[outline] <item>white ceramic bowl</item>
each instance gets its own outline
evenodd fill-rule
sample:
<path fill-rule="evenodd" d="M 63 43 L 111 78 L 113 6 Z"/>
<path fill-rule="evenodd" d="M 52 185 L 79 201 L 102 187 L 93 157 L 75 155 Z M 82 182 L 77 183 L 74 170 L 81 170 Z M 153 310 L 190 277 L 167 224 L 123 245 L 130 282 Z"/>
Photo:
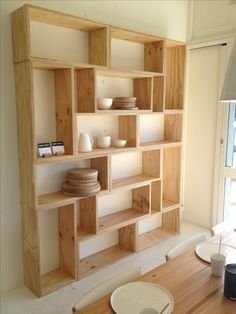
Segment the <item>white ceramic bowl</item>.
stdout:
<path fill-rule="evenodd" d="M 121 148 L 125 146 L 127 142 L 125 139 L 114 139 L 113 141 L 113 145 L 118 148 Z"/>
<path fill-rule="evenodd" d="M 113 99 L 111 98 L 98 98 L 97 101 L 97 105 L 98 109 L 105 110 L 109 109 L 111 107 Z"/>

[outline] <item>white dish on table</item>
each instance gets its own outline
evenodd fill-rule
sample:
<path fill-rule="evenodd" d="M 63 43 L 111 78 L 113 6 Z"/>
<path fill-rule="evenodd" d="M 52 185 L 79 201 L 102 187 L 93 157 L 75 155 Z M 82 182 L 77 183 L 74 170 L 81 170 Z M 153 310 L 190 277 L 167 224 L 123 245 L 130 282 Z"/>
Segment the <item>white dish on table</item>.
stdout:
<path fill-rule="evenodd" d="M 195 251 L 198 257 L 199 257 L 203 260 L 209 263 L 211 262 L 211 255 L 215 253 L 218 253 L 219 249 L 219 243 L 203 242 L 204 243 L 200 243 L 196 248 Z M 223 244 L 221 244 L 220 254 L 222 254 L 226 256 L 226 263 L 236 262 L 236 249 L 230 246 Z"/>
<path fill-rule="evenodd" d="M 159 285 L 154 283 L 144 282 L 132 282 L 134 283 L 129 283 L 118 288 L 112 293 L 110 300 L 111 305 L 116 314 L 122 314 L 161 314 L 168 314 L 172 313 L 174 306 L 174 301 L 173 297 L 169 291 L 163 287 Z"/>

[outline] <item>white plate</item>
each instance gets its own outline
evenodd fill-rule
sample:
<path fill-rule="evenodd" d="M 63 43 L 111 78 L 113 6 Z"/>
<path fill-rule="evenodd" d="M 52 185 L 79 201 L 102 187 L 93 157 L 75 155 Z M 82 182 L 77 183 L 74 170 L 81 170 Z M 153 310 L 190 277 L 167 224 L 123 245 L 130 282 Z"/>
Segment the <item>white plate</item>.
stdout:
<path fill-rule="evenodd" d="M 174 301 L 173 297 L 170 292 L 166 289 L 157 284 L 145 282 L 134 282 L 122 286 L 116 289 L 112 294 L 110 299 L 111 305 L 116 314 L 157 314 L 161 312 L 165 307 L 169 302 L 169 304 L 166 308 L 162 313 L 164 314 L 168 314 L 172 313 L 174 306 Z"/>
<path fill-rule="evenodd" d="M 219 247 L 219 243 L 217 243 L 203 242 L 197 246 L 195 250 L 197 255 L 203 260 L 210 263 L 211 262 L 211 258 L 210 258 L 213 253 L 218 253 Z M 220 253 L 226 256 L 226 263 L 236 262 L 236 249 L 230 246 L 222 244 L 221 247 Z"/>

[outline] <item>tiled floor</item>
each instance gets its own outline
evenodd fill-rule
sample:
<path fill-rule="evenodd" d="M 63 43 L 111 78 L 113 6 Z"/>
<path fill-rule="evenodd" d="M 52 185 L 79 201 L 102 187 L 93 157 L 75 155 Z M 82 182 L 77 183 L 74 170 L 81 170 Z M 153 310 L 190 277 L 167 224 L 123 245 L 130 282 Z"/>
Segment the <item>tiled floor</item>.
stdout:
<path fill-rule="evenodd" d="M 178 235 L 160 244 L 154 246 L 133 256 L 128 257 L 116 263 L 109 267 L 94 274 L 89 277 L 77 282 L 39 299 L 34 296 L 27 288 L 23 287 L 7 292 L 1 295 L 1 314 L 71 314 L 72 307 L 79 297 L 81 296 L 93 287 L 99 284 L 99 282 L 104 281 L 108 279 L 116 274 L 121 273 L 130 268 L 132 265 L 137 266 L 141 266 L 142 273 L 146 272 L 159 265 L 165 262 L 165 254 L 169 248 L 186 238 L 197 233 L 208 230 L 186 223 L 182 223 L 180 236 Z"/>

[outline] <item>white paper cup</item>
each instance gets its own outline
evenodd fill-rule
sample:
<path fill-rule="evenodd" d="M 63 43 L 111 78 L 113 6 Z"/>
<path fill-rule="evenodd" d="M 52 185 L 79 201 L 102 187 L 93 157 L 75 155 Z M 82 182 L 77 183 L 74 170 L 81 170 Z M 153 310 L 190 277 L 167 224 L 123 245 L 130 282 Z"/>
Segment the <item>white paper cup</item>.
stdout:
<path fill-rule="evenodd" d="M 224 272 L 224 268 L 226 260 L 226 256 L 221 254 L 216 253 L 211 255 L 211 263 L 212 275 L 217 276 L 222 276 Z"/>

